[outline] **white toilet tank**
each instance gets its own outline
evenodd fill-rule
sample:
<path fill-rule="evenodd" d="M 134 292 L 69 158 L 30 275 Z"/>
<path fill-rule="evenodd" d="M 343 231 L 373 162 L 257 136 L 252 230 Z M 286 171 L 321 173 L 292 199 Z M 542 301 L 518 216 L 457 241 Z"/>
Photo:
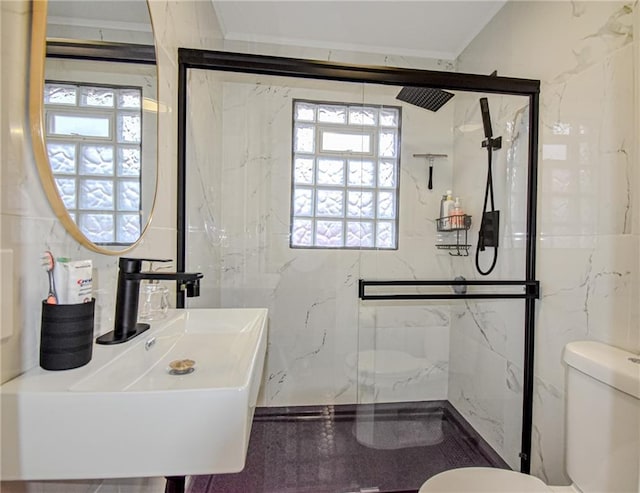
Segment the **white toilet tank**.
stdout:
<path fill-rule="evenodd" d="M 566 454 L 568 476 L 583 493 L 634 493 L 640 491 L 639 465 L 640 461 L 640 364 L 637 355 L 593 341 L 572 342 L 565 347 L 564 360 L 567 365 Z"/>

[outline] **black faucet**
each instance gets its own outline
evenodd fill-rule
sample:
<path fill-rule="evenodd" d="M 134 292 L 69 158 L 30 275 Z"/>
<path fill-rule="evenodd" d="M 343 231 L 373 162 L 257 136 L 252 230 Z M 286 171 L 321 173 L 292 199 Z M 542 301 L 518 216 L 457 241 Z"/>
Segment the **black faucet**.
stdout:
<path fill-rule="evenodd" d="M 180 290 L 185 290 L 188 297 L 200 296 L 200 280 L 204 275 L 200 273 L 192 273 L 176 272 L 172 273 L 158 272 L 141 272 L 142 261 L 155 262 L 171 262 L 167 259 L 155 259 L 127 258 L 121 257 L 119 261 L 119 269 L 117 287 L 114 330 L 98 337 L 95 343 L 106 345 L 123 343 L 137 336 L 150 328 L 149 324 L 137 322 L 139 299 L 139 289 L 141 280 L 170 280 L 177 281 Z"/>

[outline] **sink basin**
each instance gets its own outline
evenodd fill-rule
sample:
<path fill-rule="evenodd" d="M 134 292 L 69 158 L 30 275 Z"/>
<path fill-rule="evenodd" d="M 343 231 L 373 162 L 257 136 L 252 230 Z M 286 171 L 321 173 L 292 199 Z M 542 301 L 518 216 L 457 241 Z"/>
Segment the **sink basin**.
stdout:
<path fill-rule="evenodd" d="M 124 344 L 112 346 L 94 345 L 92 361 L 84 367 L 56 372 L 35 368 L 0 387 L 2 452 L 1 480 L 38 480 L 190 475 L 239 472 L 244 466 L 249 438 L 266 352 L 267 309 L 188 309 L 170 311 L 167 319 L 156 323 L 144 334 Z M 174 360 L 194 360 L 193 370 L 186 374 L 172 374 L 169 364 Z"/>

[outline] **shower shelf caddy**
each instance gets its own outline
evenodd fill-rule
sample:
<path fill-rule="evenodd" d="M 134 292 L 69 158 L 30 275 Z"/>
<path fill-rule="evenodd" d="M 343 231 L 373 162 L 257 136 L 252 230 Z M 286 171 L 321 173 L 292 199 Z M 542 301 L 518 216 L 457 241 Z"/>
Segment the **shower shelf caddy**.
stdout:
<path fill-rule="evenodd" d="M 468 242 L 468 231 L 471 226 L 471 215 L 462 215 L 448 216 L 436 218 L 436 228 L 438 233 L 450 234 L 444 237 L 447 241 L 436 244 L 436 248 L 440 250 L 449 250 L 449 255 L 454 256 L 468 256 L 471 246 Z"/>

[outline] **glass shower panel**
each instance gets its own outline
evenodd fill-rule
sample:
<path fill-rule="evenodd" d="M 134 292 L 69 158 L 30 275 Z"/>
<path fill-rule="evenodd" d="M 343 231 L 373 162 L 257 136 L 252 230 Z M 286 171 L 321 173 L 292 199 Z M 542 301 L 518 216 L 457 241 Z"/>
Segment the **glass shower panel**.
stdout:
<path fill-rule="evenodd" d="M 416 460 L 412 468 L 394 478 L 394 485 L 384 481 L 376 485 L 380 491 L 417 490 L 428 477 L 445 469 L 447 453 L 443 446 L 449 443 L 442 408 L 447 399 L 449 345 L 450 303 L 446 301 L 360 301 L 359 308 L 358 351 L 351 362 L 358 376 L 358 405 L 353 431 L 358 443 L 367 450 L 402 461 Z M 433 191 L 428 189 L 428 166 L 424 159 L 412 156 L 421 153 L 440 153 L 452 156 L 453 138 L 451 131 L 453 105 L 446 105 L 436 113 L 403 103 L 395 98 L 402 88 L 369 84 L 366 88 L 367 101 L 384 97 L 386 104 L 400 107 L 400 111 L 380 113 L 380 123 L 389 127 L 380 129 L 377 143 L 380 153 L 375 178 L 382 189 L 376 198 L 375 206 L 381 219 L 398 214 L 398 231 L 393 222 L 381 222 L 376 241 L 383 244 L 391 235 L 397 235 L 397 249 L 388 251 L 379 250 L 363 251 L 359 278 L 372 280 L 442 279 L 450 276 L 450 260 L 433 254 L 436 235 L 432 210 L 437 210 L 441 194 L 435 191 L 450 188 L 452 183 L 452 160 L 444 159 L 437 163 Z M 393 188 L 399 184 L 397 193 Z"/>
<path fill-rule="evenodd" d="M 352 404 L 357 400 L 357 387 L 350 378 L 346 359 L 357 350 L 358 310 L 357 285 L 360 250 L 344 250 L 362 236 L 362 242 L 372 241 L 364 223 L 357 229 L 348 223 L 347 162 L 343 147 L 363 147 L 361 135 L 321 151 L 322 135 L 351 136 L 336 129 L 350 117 L 363 119 L 362 127 L 367 126 L 366 137 L 370 138 L 369 112 L 354 116 L 345 104 L 363 102 L 363 84 L 358 84 L 202 70 L 189 70 L 189 117 L 187 127 L 187 203 L 188 229 L 186 270 L 204 272 L 200 297 L 187 299 L 189 307 L 267 307 L 269 311 L 269 346 L 258 405 L 282 407 Z"/>
<path fill-rule="evenodd" d="M 322 437 L 321 457 L 310 458 L 301 453 L 284 459 L 314 487 L 307 470 L 321 463 L 333 469 L 324 480 L 319 468 L 316 484 L 339 492 L 376 487 L 378 491 L 417 489 L 429 476 L 450 468 L 475 465 L 519 468 L 522 398 L 523 301 L 506 300 L 477 302 L 473 300 L 363 301 L 358 298 L 358 280 L 448 280 L 460 275 L 477 280 L 473 259 L 483 197 L 481 187 L 486 178 L 486 154 L 478 99 L 483 95 L 459 93 L 435 113 L 395 99 L 401 87 L 189 69 L 188 75 L 187 164 L 187 271 L 204 272 L 200 297 L 186 299 L 189 307 L 267 307 L 269 311 L 268 352 L 257 406 L 264 409 L 253 430 L 290 444 Z M 524 279 L 524 244 L 528 142 L 528 111 L 526 98 L 491 95 L 489 99 L 495 134 L 503 136 L 503 148 L 495 153 L 494 168 L 496 206 L 501 212 L 500 253 L 493 279 Z M 448 189 L 461 198 L 464 211 L 472 216 L 470 257 L 452 257 L 447 250 L 438 250 L 436 224 L 441 197 Z M 407 464 L 396 475 L 380 474 L 370 464 Z M 419 154 L 447 155 L 434 162 L 433 189 L 428 189 L 429 162 Z M 295 433 L 268 427 L 300 422 Z M 347 135 L 348 139 L 323 142 L 321 136 Z M 265 465 L 252 463 L 250 451 L 246 474 Z M 337 127 L 348 122 L 357 126 L 348 132 Z M 282 413 L 293 413 L 297 418 L 278 421 Z M 410 292 L 434 292 L 427 288 L 409 288 Z"/>
<path fill-rule="evenodd" d="M 494 138 L 502 137 L 502 148 L 493 151 L 492 167 L 495 209 L 500 211 L 500 230 L 498 263 L 490 279 L 525 279 L 525 246 L 529 137 L 529 113 L 528 98 L 522 96 L 469 93 L 457 93 L 451 101 L 455 106 L 454 134 L 453 132 L 455 160 L 452 186 L 453 198 L 460 196 L 464 212 L 472 216 L 472 225 L 469 237 L 474 246 L 471 252 L 473 258 L 483 208 L 485 185 L 487 181 L 487 149 L 480 146 L 485 139 L 479 99 L 485 96 L 488 100 Z M 480 256 L 481 267 L 485 270 L 490 266 L 493 254 L 491 247 Z M 473 266 L 469 273 L 479 277 Z M 461 275 L 467 276 L 467 271 L 460 271 Z"/>
<path fill-rule="evenodd" d="M 522 418 L 524 339 L 524 302 L 520 300 L 467 300 L 456 304 L 451 321 L 449 376 L 449 401 L 511 468 L 518 470 L 520 465 Z M 502 137 L 502 148 L 493 151 L 492 167 L 495 208 L 500 211 L 500 230 L 498 255 L 495 269 L 489 277 L 479 276 L 472 260 L 468 266 L 452 261 L 452 277 L 462 275 L 469 279 L 524 280 L 526 263 L 525 248 L 528 155 L 529 151 L 529 99 L 523 96 L 466 94 L 455 95 L 454 152 L 456 157 L 453 185 L 454 194 L 464 196 L 468 214 L 472 215 L 470 260 L 475 256 L 479 225 L 482 215 L 485 187 L 478 188 L 478 183 L 487 183 L 487 150 L 480 145 L 485 138 L 479 107 L 479 97 L 488 99 L 494 138 Z M 488 248 L 480 254 L 479 264 L 485 272 L 493 260 L 494 248 Z M 508 291 L 522 292 L 521 288 L 487 287 L 472 290 L 497 293 Z"/>
<path fill-rule="evenodd" d="M 355 429 L 360 443 L 379 450 L 396 450 L 424 446 L 427 475 L 454 467 L 482 465 L 520 469 L 524 328 L 524 302 L 520 300 L 391 300 L 360 301 L 359 349 L 352 365 L 358 368 L 358 401 L 364 404 Z M 474 259 L 487 175 L 487 150 L 481 146 L 484 136 L 479 101 L 483 94 L 456 92 L 454 98 L 436 113 L 402 102 L 398 209 L 400 216 L 397 251 L 363 251 L 359 278 L 369 280 L 452 280 L 458 275 L 470 280 L 525 279 L 526 188 L 529 144 L 528 98 L 498 95 L 488 95 L 495 137 L 502 136 L 502 149 L 494 151 L 492 168 L 496 209 L 500 210 L 500 247 L 496 270 L 486 279 L 475 270 Z M 461 200 L 465 213 L 471 215 L 469 256 L 453 256 L 435 247 L 440 238 L 435 228 L 442 196 L 449 190 Z M 376 293 L 400 294 L 453 293 L 451 287 L 384 287 L 376 288 Z M 469 286 L 468 293 L 523 293 L 521 287 Z M 481 263 L 491 262 L 492 247 L 480 255 Z M 428 165 L 433 164 L 433 190 L 428 189 Z M 445 154 L 431 163 L 419 154 Z M 411 490 L 420 486 L 409 481 L 397 486 Z M 458 451 L 455 442 L 478 443 Z M 367 86 L 367 91 L 376 91 L 376 86 Z M 440 459 L 431 454 L 437 449 Z"/>

